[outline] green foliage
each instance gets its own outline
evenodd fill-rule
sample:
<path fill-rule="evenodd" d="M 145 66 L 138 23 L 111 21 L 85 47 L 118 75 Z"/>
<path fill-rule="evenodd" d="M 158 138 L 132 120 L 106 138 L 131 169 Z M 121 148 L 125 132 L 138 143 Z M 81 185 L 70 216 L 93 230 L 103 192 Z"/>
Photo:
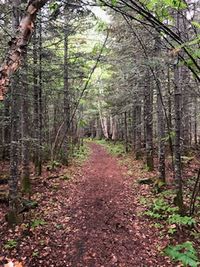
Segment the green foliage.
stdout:
<path fill-rule="evenodd" d="M 143 197 L 140 197 L 139 201 L 141 205 L 142 204 L 144 205 L 147 204 L 147 199 Z"/>
<path fill-rule="evenodd" d="M 67 174 L 66 174 L 62 176 L 61 175 L 61 179 L 65 180 L 66 181 L 70 180 L 72 178 Z"/>
<path fill-rule="evenodd" d="M 81 119 L 78 121 L 78 126 L 81 128 L 85 127 L 86 125 L 87 127 L 87 122 L 85 120 Z"/>
<path fill-rule="evenodd" d="M 190 23 L 196 27 L 196 28 L 200 28 L 200 23 L 196 22 L 197 21 L 193 21 Z"/>
<path fill-rule="evenodd" d="M 54 1 L 49 4 L 49 8 L 51 11 L 55 11 L 59 6 L 57 2 L 58 1 Z"/>
<path fill-rule="evenodd" d="M 84 144 L 84 145 L 80 147 L 80 149 L 75 151 L 73 154 L 73 156 L 77 161 L 82 162 L 86 160 L 88 158 L 90 150 L 89 150 L 88 146 Z"/>
<path fill-rule="evenodd" d="M 150 170 L 149 166 L 146 165 L 148 164 L 144 164 L 144 170 L 147 172 L 151 171 Z"/>
<path fill-rule="evenodd" d="M 178 212 L 178 207 L 173 206 L 170 202 L 171 200 L 170 201 L 171 195 L 174 193 L 170 190 L 167 191 L 162 193 L 160 197 L 157 199 L 152 201 L 152 205 L 151 206 L 148 210 L 143 213 L 153 219 L 161 220 L 165 220 L 168 226 L 168 232 L 169 234 L 173 234 L 181 227 L 186 227 L 194 225 L 196 223 L 195 219 L 189 216 L 181 216 Z M 142 198 L 142 201 L 145 205 L 145 202 Z"/>
<path fill-rule="evenodd" d="M 42 219 L 36 219 L 32 221 L 31 224 L 31 228 L 34 228 L 32 229 L 39 227 L 39 226 L 43 226 L 47 223 Z"/>
<path fill-rule="evenodd" d="M 4 246 L 5 249 L 12 249 L 16 247 L 17 245 L 17 241 L 13 239 L 9 239 L 11 240 L 8 240 Z"/>
<path fill-rule="evenodd" d="M 176 226 L 177 225 L 173 224 L 169 226 L 168 234 L 174 235 L 172 234 L 176 233 L 177 229 L 176 230 Z"/>
<path fill-rule="evenodd" d="M 178 212 L 178 208 L 176 207 L 174 207 L 170 206 L 168 202 L 162 198 L 159 198 L 153 201 L 153 205 L 152 208 L 155 213 L 155 211 L 157 212 L 164 213 L 165 215 L 176 212 L 177 210 Z"/>
<path fill-rule="evenodd" d="M 47 170 L 52 171 L 56 170 L 56 169 L 61 167 L 61 163 L 55 160 L 53 162 L 52 160 L 48 166 L 47 165 Z"/>
<path fill-rule="evenodd" d="M 149 210 L 144 213 L 144 214 L 149 216 L 154 219 L 162 219 L 163 217 L 164 216 L 159 213 L 154 212 L 154 211 Z"/>
<path fill-rule="evenodd" d="M 38 257 L 39 255 L 39 251 L 38 250 L 34 250 L 32 254 L 32 257 Z"/>
<path fill-rule="evenodd" d="M 175 137 L 175 133 L 176 132 L 172 131 L 170 132 L 166 135 L 167 136 L 163 138 L 162 141 L 166 141 L 166 142 L 170 140 L 171 138 L 173 140 Z"/>
<path fill-rule="evenodd" d="M 159 198 L 155 200 L 154 200 L 152 204 L 151 209 L 145 212 L 145 214 L 149 216 L 154 219 L 163 219 L 167 217 L 168 215 L 169 214 L 177 211 L 177 208 L 175 207 L 171 207 L 163 198 Z"/>
<path fill-rule="evenodd" d="M 154 12 L 157 17 L 160 21 L 167 19 L 171 21 L 173 21 L 174 20 L 172 16 L 171 15 L 171 11 L 172 9 L 177 10 L 179 10 L 187 8 L 187 4 L 182 0 L 147 0 L 149 1 L 144 0 L 140 0 L 140 1 L 149 11 Z"/>
<path fill-rule="evenodd" d="M 146 5 L 147 8 L 152 11 L 158 11 L 158 9 L 161 9 L 162 11 L 163 12 L 169 9 L 183 9 L 187 7 L 187 5 L 183 2 L 185 1 L 179 0 L 149 0 L 147 4 Z"/>
<path fill-rule="evenodd" d="M 169 224 L 175 224 L 180 225 L 191 226 L 195 224 L 196 223 L 194 218 L 193 218 L 189 216 L 182 216 L 178 214 L 173 214 L 169 216 L 168 220 Z"/>
<path fill-rule="evenodd" d="M 156 228 L 161 229 L 163 228 L 163 225 L 159 223 L 155 223 L 152 225 Z"/>
<path fill-rule="evenodd" d="M 96 28 L 97 26 L 97 31 L 101 32 L 107 29 L 108 27 L 107 23 L 104 22 L 104 21 L 100 21 L 98 22 Z"/>
<path fill-rule="evenodd" d="M 200 39 L 200 35 L 196 35 L 198 36 L 192 40 L 186 42 L 181 45 L 182 46 L 180 46 L 176 48 L 180 48 L 188 46 L 186 47 L 191 46 L 198 44 L 199 44 Z"/>
<path fill-rule="evenodd" d="M 168 246 L 164 251 L 165 254 L 175 261 L 181 262 L 184 266 L 197 267 L 199 263 L 196 250 L 195 249 L 193 246 L 192 242 L 187 241 L 187 242 L 174 246 Z"/>
<path fill-rule="evenodd" d="M 117 143 L 119 144 L 111 145 L 109 146 L 109 150 L 111 154 L 118 156 L 120 156 L 124 154 L 125 153 L 124 146 L 123 144 Z"/>
<path fill-rule="evenodd" d="M 118 0 L 111 0 L 112 5 L 115 6 L 117 4 Z"/>
<path fill-rule="evenodd" d="M 109 152 L 110 153 L 115 156 L 121 156 L 125 154 L 125 151 L 124 144 L 120 142 L 115 142 L 115 143 L 111 141 L 101 140 L 96 141 L 100 144 L 104 145 L 107 149 Z"/>

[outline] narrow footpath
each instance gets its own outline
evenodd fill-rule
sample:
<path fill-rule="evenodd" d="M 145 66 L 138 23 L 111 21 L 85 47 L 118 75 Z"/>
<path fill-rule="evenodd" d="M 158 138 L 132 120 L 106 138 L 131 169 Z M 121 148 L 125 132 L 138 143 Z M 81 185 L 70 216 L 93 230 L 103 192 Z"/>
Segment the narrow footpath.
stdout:
<path fill-rule="evenodd" d="M 45 186 L 56 189 L 51 191 L 47 189 L 48 193 L 41 198 L 42 205 L 40 212 L 44 219 L 46 224 L 35 229 L 30 237 L 24 239 L 18 249 L 18 253 L 22 256 L 19 260 L 24 259 L 28 267 L 36 266 L 49 267 L 63 267 L 67 266 L 80 267 L 150 267 L 162 267 L 173 266 L 159 251 L 160 242 L 159 233 L 144 217 L 139 215 L 138 210 L 138 196 L 140 193 L 139 185 L 134 184 L 134 175 L 127 175 L 126 167 L 121 165 L 116 158 L 108 154 L 104 147 L 94 143 L 90 143 L 91 155 L 71 181 L 62 181 L 61 185 L 57 183 Z M 30 257 L 26 256 L 30 253 Z"/>

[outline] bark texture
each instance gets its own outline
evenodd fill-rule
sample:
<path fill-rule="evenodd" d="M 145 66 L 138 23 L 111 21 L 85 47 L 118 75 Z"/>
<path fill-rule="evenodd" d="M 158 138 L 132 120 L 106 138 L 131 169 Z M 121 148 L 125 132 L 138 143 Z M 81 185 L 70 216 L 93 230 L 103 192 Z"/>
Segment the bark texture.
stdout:
<path fill-rule="evenodd" d="M 0 100 L 4 99 L 5 92 L 6 94 L 8 83 L 9 85 L 10 76 L 18 70 L 21 65 L 24 58 L 25 51 L 33 32 L 36 18 L 38 11 L 49 1 L 47 0 L 33 0 L 28 3 L 25 14 L 21 20 L 19 26 L 18 23 L 19 20 L 14 22 L 13 27 L 14 25 L 17 30 L 17 34 L 10 40 L 9 45 L 9 49 L 5 59 L 0 69 Z M 15 15 L 17 15 L 18 11 L 16 9 L 14 14 Z"/>

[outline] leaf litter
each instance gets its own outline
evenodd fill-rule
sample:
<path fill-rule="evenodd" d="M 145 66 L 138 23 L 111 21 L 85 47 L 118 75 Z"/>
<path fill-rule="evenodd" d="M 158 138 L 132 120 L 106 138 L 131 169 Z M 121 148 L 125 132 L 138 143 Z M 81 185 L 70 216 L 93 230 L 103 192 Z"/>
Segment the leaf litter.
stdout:
<path fill-rule="evenodd" d="M 120 159 L 111 156 L 100 144 L 90 143 L 91 154 L 87 161 L 81 166 L 70 166 L 67 171 L 73 179 L 61 179 L 66 172 L 66 168 L 61 168 L 56 179 L 48 179 L 49 175 L 47 172 L 40 180 L 35 178 L 33 200 L 39 202 L 39 208 L 24 217 L 24 223 L 13 229 L 8 229 L 3 217 L 1 218 L 0 233 L 0 266 L 35 267 L 41 266 L 56 267 L 72 266 L 93 267 L 136 267 L 175 266 L 169 259 L 161 254 L 161 250 L 169 244 L 169 237 L 160 235 L 145 216 L 140 216 L 143 207 L 138 200 L 142 195 L 147 195 L 150 188 L 146 185 L 138 185 L 137 178 L 142 175 L 141 165 L 136 161 L 131 163 L 135 170 L 129 171 L 126 164 L 120 164 Z M 15 240 L 17 245 L 9 249 L 4 246 L 8 240 Z M 4 206 L 0 213 L 6 212 Z"/>

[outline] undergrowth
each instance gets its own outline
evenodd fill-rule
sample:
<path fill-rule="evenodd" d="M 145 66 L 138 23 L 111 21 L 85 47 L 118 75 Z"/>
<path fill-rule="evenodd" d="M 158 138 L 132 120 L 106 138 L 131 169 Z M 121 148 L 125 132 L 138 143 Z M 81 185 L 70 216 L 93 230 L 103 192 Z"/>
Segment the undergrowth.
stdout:
<path fill-rule="evenodd" d="M 90 154 L 90 150 L 88 145 L 84 143 L 80 148 L 74 151 L 73 156 L 74 159 L 81 163 L 82 162 L 86 160 L 89 156 Z"/>
<path fill-rule="evenodd" d="M 70 158 L 70 162 L 74 160 L 79 163 L 81 163 L 85 161 L 88 157 L 90 153 L 90 150 L 87 144 L 83 144 L 80 148 L 75 148 L 75 151 L 74 149 L 73 153 Z M 55 171 L 60 168 L 62 167 L 62 165 L 61 161 L 57 160 L 52 160 L 54 161 L 49 162 L 46 168 L 47 168 L 48 171 Z"/>
<path fill-rule="evenodd" d="M 146 209 L 142 215 L 146 215 L 155 222 L 151 225 L 160 230 L 160 234 L 162 235 L 166 234 L 171 236 L 171 240 L 173 240 L 172 238 L 175 233 L 179 234 L 180 231 L 184 232 L 188 230 L 192 231 L 192 227 L 196 225 L 196 221 L 193 217 L 185 215 L 186 216 L 181 216 L 178 212 L 178 208 L 173 204 L 173 200 L 176 193 L 171 190 L 167 190 L 155 196 L 157 198 L 150 198 L 146 199 L 145 197 L 140 197 L 140 202 Z M 191 241 L 187 241 L 177 245 L 170 245 L 163 251 L 165 255 L 169 256 L 173 260 L 181 263 L 185 266 L 197 267 L 199 264 L 197 253 Z"/>
<path fill-rule="evenodd" d="M 124 144 L 121 142 L 119 142 L 107 141 L 103 139 L 101 140 L 97 140 L 96 143 L 100 144 L 104 146 L 105 146 L 109 153 L 115 156 L 122 156 L 126 154 Z"/>

